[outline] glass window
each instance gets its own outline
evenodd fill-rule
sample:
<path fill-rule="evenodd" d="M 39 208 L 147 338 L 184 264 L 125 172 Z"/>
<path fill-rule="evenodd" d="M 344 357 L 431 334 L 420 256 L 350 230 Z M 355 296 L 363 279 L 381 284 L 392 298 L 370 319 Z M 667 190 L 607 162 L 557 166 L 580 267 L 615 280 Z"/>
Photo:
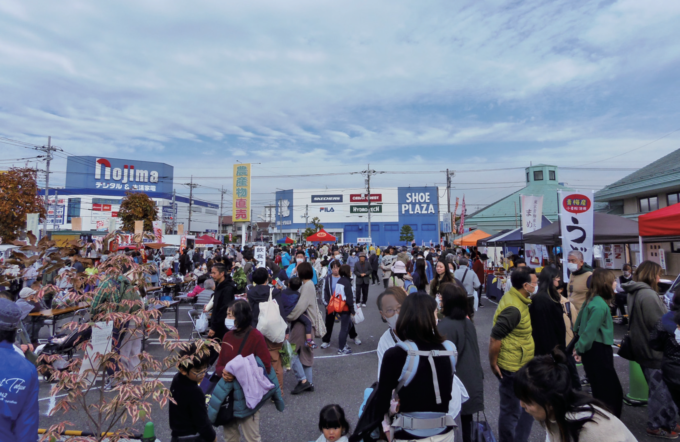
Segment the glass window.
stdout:
<path fill-rule="evenodd" d="M 372 232 L 376 232 L 380 231 L 380 225 L 377 225 L 371 224 L 371 230 Z"/>
<path fill-rule="evenodd" d="M 534 181 L 539 181 L 543 180 L 543 171 L 534 171 Z"/>
<path fill-rule="evenodd" d="M 669 205 L 677 204 L 680 199 L 680 194 L 678 193 L 667 194 L 667 205 L 671 206 Z"/>
<path fill-rule="evenodd" d="M 645 198 L 640 198 L 639 203 L 640 209 L 640 213 L 645 213 L 657 210 L 658 208 L 658 201 L 657 197 L 649 197 Z"/>
<path fill-rule="evenodd" d="M 358 232 L 359 230 L 359 229 L 358 225 L 345 225 L 344 230 L 346 232 Z"/>
<path fill-rule="evenodd" d="M 81 207 L 81 198 L 68 198 L 67 220 L 67 224 L 71 222 L 72 218 L 76 217 L 80 217 Z"/>
<path fill-rule="evenodd" d="M 424 224 L 420 227 L 422 227 L 422 231 L 435 231 L 436 229 L 436 224 Z"/>
<path fill-rule="evenodd" d="M 122 200 L 121 199 L 117 199 L 97 198 L 93 198 L 92 201 L 93 204 L 103 204 L 116 205 L 120 205 Z"/>
<path fill-rule="evenodd" d="M 416 224 L 409 224 L 409 225 L 415 233 L 415 231 L 418 231 L 418 225 Z"/>
<path fill-rule="evenodd" d="M 554 170 L 550 170 L 552 171 L 549 171 L 549 180 L 555 181 L 556 179 L 556 172 Z"/>
<path fill-rule="evenodd" d="M 528 171 L 526 174 L 526 181 L 529 182 L 530 180 L 530 176 Z"/>
<path fill-rule="evenodd" d="M 385 231 L 398 231 L 400 230 L 398 224 L 389 224 L 385 225 Z"/>
<path fill-rule="evenodd" d="M 191 211 L 195 213 L 202 213 L 202 211 L 201 207 L 192 206 L 192 207 Z"/>

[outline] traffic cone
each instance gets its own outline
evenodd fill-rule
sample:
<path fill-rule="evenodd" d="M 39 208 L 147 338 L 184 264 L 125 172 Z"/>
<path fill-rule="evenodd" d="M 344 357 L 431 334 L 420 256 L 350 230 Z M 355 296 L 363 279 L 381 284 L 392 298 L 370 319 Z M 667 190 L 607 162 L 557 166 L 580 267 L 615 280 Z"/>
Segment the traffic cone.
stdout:
<path fill-rule="evenodd" d="M 141 439 L 142 442 L 156 442 L 155 429 L 153 422 L 147 422 Z"/>
<path fill-rule="evenodd" d="M 641 368 L 639 364 L 633 361 L 629 361 L 629 393 L 625 395 L 624 400 L 628 405 L 635 406 L 642 406 L 647 404 L 649 393 L 648 385 Z"/>

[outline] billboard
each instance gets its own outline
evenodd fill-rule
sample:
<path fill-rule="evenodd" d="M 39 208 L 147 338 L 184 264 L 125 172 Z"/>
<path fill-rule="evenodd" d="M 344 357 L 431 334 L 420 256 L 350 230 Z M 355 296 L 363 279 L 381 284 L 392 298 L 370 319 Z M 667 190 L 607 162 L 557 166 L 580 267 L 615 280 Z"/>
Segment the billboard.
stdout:
<path fill-rule="evenodd" d="M 360 202 L 367 203 L 368 201 L 368 195 L 364 193 L 360 194 L 350 194 L 350 202 L 354 203 L 356 202 Z M 378 193 L 371 193 L 370 198 L 371 203 L 377 202 L 381 202 L 383 201 L 382 196 L 382 194 Z"/>
<path fill-rule="evenodd" d="M 249 222 L 251 217 L 251 165 L 239 163 L 233 165 L 233 222 Z"/>
<path fill-rule="evenodd" d="M 121 159 L 90 156 L 70 156 L 67 160 L 67 166 L 65 188 L 70 189 L 106 189 L 122 191 L 133 190 L 147 192 L 172 193 L 174 168 L 168 164 L 127 159 Z"/>
<path fill-rule="evenodd" d="M 311 202 L 314 203 L 342 203 L 343 201 L 343 195 L 339 195 L 335 194 L 337 195 L 311 195 Z"/>
<path fill-rule="evenodd" d="M 353 214 L 363 214 L 368 213 L 368 205 L 351 205 L 350 208 L 350 213 Z M 371 205 L 371 212 L 372 214 L 377 213 L 382 213 L 383 211 L 383 206 L 381 205 Z"/>

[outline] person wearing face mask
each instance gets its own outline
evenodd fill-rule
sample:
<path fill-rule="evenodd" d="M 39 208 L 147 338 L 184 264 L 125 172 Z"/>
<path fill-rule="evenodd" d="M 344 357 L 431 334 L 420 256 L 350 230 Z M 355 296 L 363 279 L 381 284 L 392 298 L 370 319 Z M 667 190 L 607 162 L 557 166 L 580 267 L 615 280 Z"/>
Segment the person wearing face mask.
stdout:
<path fill-rule="evenodd" d="M 481 363 L 480 353 L 475 326 L 467 316 L 469 307 L 466 290 L 456 284 L 444 284 L 441 289 L 443 318 L 438 324 L 438 329 L 442 335 L 456 346 L 458 353 L 458 360 L 456 374 L 460 379 L 468 393 L 469 399 L 463 403 L 460 413 L 461 417 L 463 442 L 471 442 L 473 415 L 484 410 L 484 403 L 483 374 Z"/>
<path fill-rule="evenodd" d="M 632 269 L 629 264 L 625 264 L 622 269 L 622 275 L 618 277 L 618 282 L 615 297 L 615 304 L 612 308 L 612 316 L 617 316 L 617 309 L 620 313 L 620 322 L 623 326 L 628 324 L 628 318 L 624 315 L 626 315 L 627 294 L 622 287 L 623 284 L 626 284 L 632 281 Z"/>
<path fill-rule="evenodd" d="M 534 269 L 526 267 L 515 269 L 511 276 L 512 288 L 501 298 L 494 316 L 489 347 L 489 360 L 492 372 L 499 378 L 500 409 L 499 418 L 499 442 L 524 442 L 528 441 L 534 419 L 520 406 L 520 402 L 514 391 L 514 380 L 516 373 L 534 357 L 534 345 L 529 308 L 531 303 L 530 296 L 538 291 L 538 280 Z"/>
<path fill-rule="evenodd" d="M 677 408 L 680 409 L 680 287 L 676 288 L 669 312 L 665 314 L 657 324 L 655 329 L 650 336 L 650 343 L 655 350 L 663 352 L 663 358 L 662 369 L 663 379 L 667 386 Z"/>
<path fill-rule="evenodd" d="M 297 270 L 299 265 L 306 262 L 305 252 L 301 250 L 296 252 L 295 258 L 295 262 L 289 265 L 286 271 L 287 277 L 290 278 L 294 276 L 298 276 L 298 272 Z M 318 282 L 318 278 L 316 270 L 312 266 L 313 270 L 313 276 L 312 281 L 315 287 Z"/>
<path fill-rule="evenodd" d="M 613 323 L 608 302 L 613 301 L 616 282 L 616 277 L 611 270 L 599 268 L 593 271 L 591 286 L 587 293 L 586 299 L 579 313 L 574 326 L 574 331 L 579 337 L 574 348 L 574 357 L 578 363 L 582 360 L 586 375 L 590 382 L 593 397 L 602 401 L 616 417 L 621 418 L 623 399 L 623 391 L 614 366 L 613 357 Z"/>
<path fill-rule="evenodd" d="M 568 288 L 568 296 L 570 301 L 576 310 L 579 311 L 586 298 L 593 270 L 588 264 L 584 263 L 583 254 L 579 251 L 573 250 L 568 253 L 568 260 L 567 267 L 570 274 Z"/>
<path fill-rule="evenodd" d="M 378 378 L 379 376 L 383 357 L 385 352 L 396 345 L 400 341 L 395 332 L 401 306 L 407 295 L 405 291 L 400 287 L 391 287 L 386 289 L 383 293 L 379 295 L 376 301 L 382 321 L 388 324 L 389 328 L 384 332 L 379 341 L 377 349 L 378 363 Z"/>

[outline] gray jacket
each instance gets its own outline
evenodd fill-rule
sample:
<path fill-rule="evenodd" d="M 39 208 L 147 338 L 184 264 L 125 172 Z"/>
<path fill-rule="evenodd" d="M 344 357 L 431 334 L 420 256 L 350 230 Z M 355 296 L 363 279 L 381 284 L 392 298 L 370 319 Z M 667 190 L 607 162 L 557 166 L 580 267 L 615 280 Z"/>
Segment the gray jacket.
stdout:
<path fill-rule="evenodd" d="M 629 313 L 630 329 L 629 334 L 631 341 L 633 354 L 636 362 L 644 368 L 650 368 L 661 369 L 663 353 L 652 349 L 650 345 L 650 333 L 655 330 L 656 325 L 667 310 L 658 293 L 645 283 L 632 281 L 621 286 L 628 293 L 627 302 Z"/>
<path fill-rule="evenodd" d="M 371 266 L 368 260 L 365 260 L 363 263 L 360 261 L 355 264 L 354 269 L 354 273 L 356 276 L 356 285 L 363 284 L 370 284 L 371 280 L 371 276 L 372 270 Z M 366 276 L 364 277 L 360 276 L 363 272 Z"/>

